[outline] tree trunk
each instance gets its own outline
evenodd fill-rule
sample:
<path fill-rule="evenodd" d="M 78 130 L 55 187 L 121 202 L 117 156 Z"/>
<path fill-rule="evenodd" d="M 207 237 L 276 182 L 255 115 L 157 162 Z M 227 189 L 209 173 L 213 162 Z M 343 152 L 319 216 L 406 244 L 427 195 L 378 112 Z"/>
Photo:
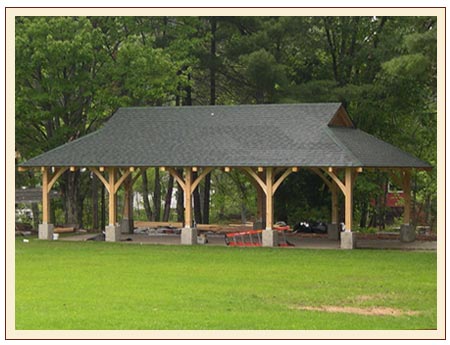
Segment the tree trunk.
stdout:
<path fill-rule="evenodd" d="M 99 225 L 98 208 L 98 179 L 96 175 L 92 173 L 91 187 L 92 189 L 92 223 L 93 229 L 98 229 Z"/>
<path fill-rule="evenodd" d="M 265 100 L 264 93 L 264 91 L 260 89 L 257 89 L 255 92 L 255 100 L 257 104 L 264 104 Z"/>
<path fill-rule="evenodd" d="M 157 166 L 155 169 L 155 177 L 154 200 L 154 220 L 156 221 L 160 221 L 161 211 L 161 191 L 160 174 L 159 169 Z"/>
<path fill-rule="evenodd" d="M 210 71 L 210 105 L 215 105 L 216 101 L 216 67 L 217 69 L 216 62 L 217 57 L 216 54 L 216 40 L 217 22 L 215 17 L 210 17 L 211 30 L 210 53 L 210 65 L 209 63 Z"/>
<path fill-rule="evenodd" d="M 153 218 L 153 216 L 149 200 L 148 184 L 147 171 L 142 172 L 142 191 L 143 197 L 144 209 L 146 214 L 147 220 L 151 221 Z"/>
<path fill-rule="evenodd" d="M 101 230 L 104 230 L 106 226 L 106 212 L 105 195 L 106 189 L 104 185 L 102 183 L 101 192 Z"/>
<path fill-rule="evenodd" d="M 199 189 L 199 185 L 192 193 L 193 197 L 194 207 L 194 219 L 196 224 L 202 224 L 202 220 L 201 205 Z M 195 181 L 198 176 L 197 172 L 193 172 L 192 180 Z"/>
<path fill-rule="evenodd" d="M 413 174 L 412 193 L 412 198 L 411 217 L 411 222 L 413 225 L 417 225 L 418 218 L 418 214 L 416 210 L 417 206 L 417 174 Z"/>
<path fill-rule="evenodd" d="M 177 191 L 176 195 L 177 199 L 177 221 L 180 222 L 184 222 L 184 192 L 181 186 L 180 186 L 177 181 Z M 178 174 L 183 177 L 183 173 L 182 169 L 177 169 Z"/>
<path fill-rule="evenodd" d="M 217 67 L 216 65 L 217 61 L 216 50 L 216 40 L 217 22 L 215 17 L 211 17 L 210 20 L 211 29 L 210 54 L 210 105 L 216 105 L 216 71 Z M 208 173 L 205 177 L 203 199 L 203 224 L 209 224 L 210 202 L 211 175 L 212 173 Z"/>
<path fill-rule="evenodd" d="M 361 213 L 360 224 L 360 228 L 366 228 L 367 224 L 368 208 L 368 203 L 366 199 L 363 200 L 361 204 Z"/>
<path fill-rule="evenodd" d="M 126 219 L 130 220 L 133 219 L 133 203 L 132 182 L 132 178 L 131 173 L 125 180 L 123 183 L 124 188 L 123 205 L 122 215 L 122 219 Z"/>
<path fill-rule="evenodd" d="M 50 223 L 52 224 L 56 224 L 56 216 L 55 203 L 51 198 L 50 200 L 50 206 L 51 204 L 50 211 Z"/>
<path fill-rule="evenodd" d="M 425 205 L 425 220 L 427 225 L 431 228 L 432 224 L 431 217 L 431 195 L 427 193 Z"/>
<path fill-rule="evenodd" d="M 180 185 L 179 185 L 177 181 L 177 191 L 176 195 L 177 199 L 177 209 L 176 207 L 177 213 L 177 221 L 180 222 L 184 222 L 184 192 Z"/>
<path fill-rule="evenodd" d="M 185 93 L 184 104 L 187 106 L 191 106 L 192 104 L 192 88 L 190 85 L 191 79 L 191 75 L 189 72 L 187 76 L 188 84 L 185 88 Z"/>
<path fill-rule="evenodd" d="M 247 203 L 243 202 L 241 204 L 241 223 L 244 224 L 247 222 L 246 213 L 247 215 L 247 209 L 246 204 Z"/>
<path fill-rule="evenodd" d="M 78 224 L 80 229 L 82 229 L 84 226 L 83 216 L 84 212 L 84 204 L 85 196 L 80 196 L 79 200 L 78 198 L 78 203 L 76 211 L 77 211 L 77 220 L 78 220 L 76 224 Z"/>
<path fill-rule="evenodd" d="M 32 211 L 33 215 L 33 229 L 37 230 L 39 226 L 40 220 L 40 213 L 38 205 L 38 203 L 32 203 L 31 206 Z"/>
<path fill-rule="evenodd" d="M 277 208 L 277 212 L 274 217 L 274 221 L 285 221 L 286 223 L 289 221 L 288 218 L 287 206 L 286 202 L 285 197 L 279 196 L 276 201 L 279 205 Z"/>
<path fill-rule="evenodd" d="M 62 179 L 62 187 L 64 200 L 65 212 L 65 224 L 77 224 L 81 226 L 81 210 L 79 209 L 80 203 L 80 173 L 77 169 L 77 171 L 73 172 L 68 171 L 63 174 Z"/>
<path fill-rule="evenodd" d="M 203 223 L 205 224 L 209 224 L 210 204 L 210 198 L 211 178 L 211 173 L 208 173 L 205 177 L 204 187 L 203 200 Z"/>
<path fill-rule="evenodd" d="M 378 225 L 380 231 L 381 231 L 385 229 L 386 217 L 386 209 L 387 189 L 387 181 L 384 179 L 382 183 L 383 192 L 380 194 L 379 201 L 379 206 Z"/>
<path fill-rule="evenodd" d="M 174 179 L 172 175 L 169 176 L 167 192 L 165 198 L 165 203 L 164 207 L 163 220 L 164 222 L 168 222 L 170 217 L 171 204 L 172 200 L 173 187 L 174 183 Z"/>

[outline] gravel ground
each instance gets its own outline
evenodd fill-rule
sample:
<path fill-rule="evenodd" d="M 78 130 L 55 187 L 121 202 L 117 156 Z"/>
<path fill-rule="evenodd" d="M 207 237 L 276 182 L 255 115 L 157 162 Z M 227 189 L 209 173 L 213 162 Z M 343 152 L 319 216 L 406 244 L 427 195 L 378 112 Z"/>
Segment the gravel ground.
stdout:
<path fill-rule="evenodd" d="M 437 242 L 432 240 L 422 240 L 409 243 L 401 243 L 397 238 L 387 239 L 367 236 L 363 236 L 357 240 L 357 248 L 366 249 L 391 249 L 414 250 L 436 250 Z M 324 249 L 339 249 L 339 241 L 328 240 L 326 235 L 304 234 L 288 234 L 286 237 L 287 241 L 295 245 L 294 247 L 285 247 L 290 249 L 299 248 Z M 121 241 L 130 243 L 149 244 L 180 245 L 180 235 L 176 234 L 168 234 L 152 233 L 150 234 L 122 234 Z M 214 233 L 207 233 L 208 243 L 199 245 L 216 246 L 225 246 L 224 234 Z M 72 236 L 66 236 L 59 239 L 65 241 L 85 241 L 97 235 L 96 234 L 80 234 Z"/>

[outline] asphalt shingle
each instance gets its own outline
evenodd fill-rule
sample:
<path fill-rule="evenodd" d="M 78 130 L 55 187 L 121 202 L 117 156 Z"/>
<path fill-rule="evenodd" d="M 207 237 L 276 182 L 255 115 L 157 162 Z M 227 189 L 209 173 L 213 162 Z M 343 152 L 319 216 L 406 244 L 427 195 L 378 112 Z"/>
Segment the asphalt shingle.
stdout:
<path fill-rule="evenodd" d="M 394 147 L 359 130 L 350 128 L 329 127 L 328 123 L 340 108 L 340 103 L 316 103 L 310 104 L 210 106 L 120 108 L 102 129 L 40 155 L 22 164 L 24 166 L 204 166 L 324 166 L 349 167 L 353 166 L 396 167 L 407 167 L 429 168 L 428 164 Z"/>

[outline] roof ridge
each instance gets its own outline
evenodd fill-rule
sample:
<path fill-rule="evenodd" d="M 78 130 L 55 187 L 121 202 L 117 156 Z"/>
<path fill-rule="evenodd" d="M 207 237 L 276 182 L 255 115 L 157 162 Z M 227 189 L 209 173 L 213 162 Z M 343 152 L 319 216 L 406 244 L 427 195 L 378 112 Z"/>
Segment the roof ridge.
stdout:
<path fill-rule="evenodd" d="M 260 104 L 246 104 L 212 105 L 196 105 L 174 106 L 170 105 L 166 106 L 140 106 L 120 107 L 117 109 L 144 109 L 148 108 L 157 109 L 164 109 L 175 108 L 179 109 L 182 108 L 196 108 L 219 107 L 257 107 L 280 106 L 288 106 L 311 105 L 342 105 L 342 102 L 310 102 L 308 103 L 282 103 Z"/>
<path fill-rule="evenodd" d="M 335 136 L 331 128 L 327 125 L 326 124 L 325 129 L 326 132 L 333 141 L 337 145 L 348 153 L 353 159 L 359 163 L 358 165 L 360 166 L 364 166 L 363 165 L 360 159 L 343 143 Z M 357 128 L 345 127 L 346 129 L 350 130 L 354 130 Z"/>

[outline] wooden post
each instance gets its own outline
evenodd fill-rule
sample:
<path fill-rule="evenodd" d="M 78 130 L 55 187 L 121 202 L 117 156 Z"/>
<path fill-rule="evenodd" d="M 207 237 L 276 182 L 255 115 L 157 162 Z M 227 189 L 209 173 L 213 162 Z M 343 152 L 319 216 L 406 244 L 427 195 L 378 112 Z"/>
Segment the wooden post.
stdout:
<path fill-rule="evenodd" d="M 117 208 L 116 189 L 115 187 L 116 183 L 116 169 L 111 167 L 112 168 L 108 168 L 109 186 L 109 225 L 115 225 L 116 223 L 117 218 L 116 211 L 117 211 L 116 206 Z"/>
<path fill-rule="evenodd" d="M 260 187 L 259 185 L 256 186 L 257 192 L 257 212 L 256 216 L 257 220 L 263 219 L 264 198 L 264 192 Z"/>
<path fill-rule="evenodd" d="M 345 171 L 345 191 L 346 189 L 345 196 L 345 231 L 347 232 L 351 232 L 353 217 L 353 197 L 352 193 L 353 189 L 353 179 L 352 168 L 346 168 Z"/>
<path fill-rule="evenodd" d="M 267 230 L 271 230 L 273 226 L 273 168 L 269 166 L 266 170 L 266 228 Z"/>
<path fill-rule="evenodd" d="M 47 167 L 43 167 L 41 168 L 42 172 L 42 223 L 44 224 L 48 224 L 50 217 L 50 212 L 49 191 L 49 171 Z"/>
<path fill-rule="evenodd" d="M 192 222 L 192 205 L 191 201 L 192 187 L 192 169 L 188 167 L 185 167 L 185 187 L 184 191 L 185 203 L 185 228 L 191 228 Z"/>
<path fill-rule="evenodd" d="M 411 216 L 411 171 L 409 170 L 404 170 L 403 173 L 403 178 L 402 180 L 404 196 L 404 207 L 403 224 L 407 224 L 408 225 L 410 224 Z"/>
<path fill-rule="evenodd" d="M 339 219 L 338 212 L 339 203 L 338 198 L 338 188 L 335 182 L 333 180 L 331 183 L 331 196 L 332 202 L 331 223 L 334 224 L 338 224 L 338 217 Z"/>

